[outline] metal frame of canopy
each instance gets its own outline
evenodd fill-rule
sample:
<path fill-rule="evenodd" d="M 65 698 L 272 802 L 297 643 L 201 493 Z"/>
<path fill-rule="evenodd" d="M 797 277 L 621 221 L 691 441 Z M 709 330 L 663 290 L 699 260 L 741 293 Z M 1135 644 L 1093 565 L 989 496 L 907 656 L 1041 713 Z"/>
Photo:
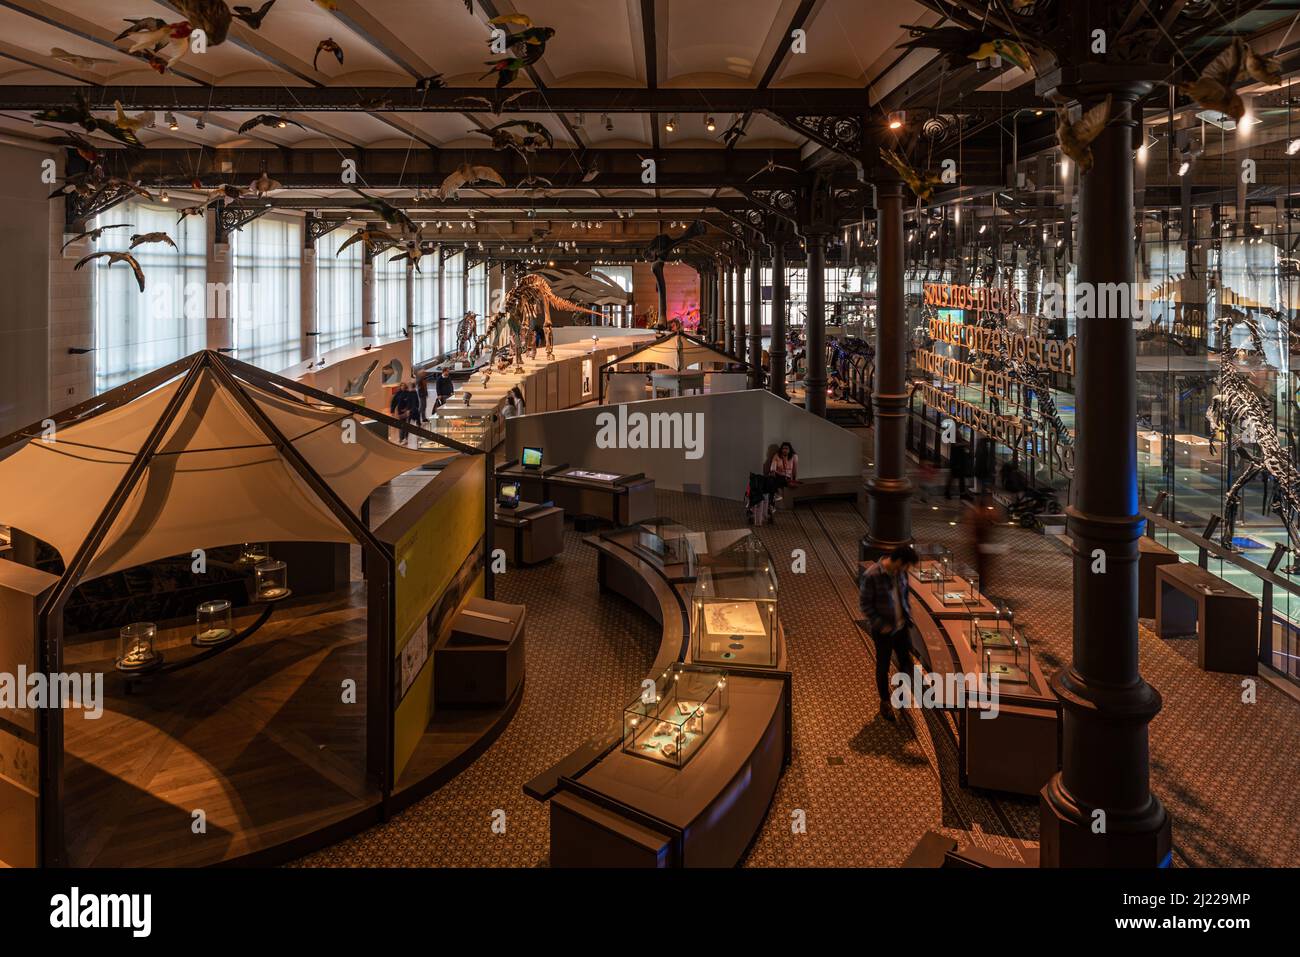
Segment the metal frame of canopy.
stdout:
<path fill-rule="evenodd" d="M 601 364 L 598 371 L 598 404 L 604 402 L 606 380 L 613 367 L 635 360 L 638 354 L 663 345 L 673 336 L 677 339 L 678 368 L 680 371 L 683 355 L 683 342 L 689 342 L 707 350 L 714 355 L 720 357 L 715 361 L 738 364 L 748 370 L 751 365 L 744 360 L 721 350 L 701 339 L 683 332 L 677 331 L 650 341 L 614 359 Z"/>
<path fill-rule="evenodd" d="M 37 668 L 46 675 L 63 671 L 62 613 L 68 600 L 195 387 L 203 371 L 210 370 L 295 473 L 364 549 L 369 566 L 383 569 L 385 582 L 392 581 L 393 558 L 362 517 L 353 512 L 241 385 L 241 381 L 282 397 L 299 396 L 421 436 L 462 454 L 487 455 L 484 526 L 488 535 L 492 526 L 494 469 L 488 452 L 395 419 L 383 413 L 248 364 L 216 351 L 206 350 L 192 354 L 27 427 L 0 438 L 0 461 L 51 426 L 72 425 L 121 407 L 182 375 L 182 383 L 167 403 L 61 575 L 42 602 L 38 614 Z M 366 772 L 380 792 L 385 816 L 393 783 L 391 718 L 393 711 L 392 657 L 386 643 L 372 639 L 387 632 L 392 613 L 392 590 L 386 586 L 380 607 L 368 607 L 367 701 L 383 706 L 366 708 Z M 64 731 L 62 709 L 41 709 L 36 715 L 40 789 L 39 812 L 39 858 L 45 866 L 67 866 L 63 827 Z M 485 568 L 485 593 L 493 594 L 490 562 Z"/>

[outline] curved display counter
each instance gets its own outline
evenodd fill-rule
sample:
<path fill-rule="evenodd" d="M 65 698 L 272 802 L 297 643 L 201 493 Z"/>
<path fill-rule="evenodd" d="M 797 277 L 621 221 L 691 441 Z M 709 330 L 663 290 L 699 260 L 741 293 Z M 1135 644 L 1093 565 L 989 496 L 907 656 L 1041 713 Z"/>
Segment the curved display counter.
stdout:
<path fill-rule="evenodd" d="M 663 626 L 660 647 L 640 698 L 629 704 L 627 714 L 525 787 L 525 792 L 539 800 L 550 800 L 552 866 L 733 866 L 739 862 L 761 826 L 791 752 L 791 682 L 783 633 L 773 611 L 771 634 L 753 635 L 745 641 L 772 641 L 771 667 L 698 662 L 692 652 L 701 624 L 699 587 L 714 552 L 674 554 L 671 536 L 690 537 L 704 546 L 734 548 L 749 533 L 698 533 L 657 522 L 585 539 L 597 552 L 600 587 L 630 600 Z M 702 676 L 726 688 L 725 705 L 715 725 L 689 736 L 677 764 L 637 752 L 630 741 L 643 739 L 627 732 L 646 701 L 659 702 L 654 686 L 671 689 L 677 678 Z M 683 706 L 686 723 L 706 709 L 693 701 Z M 662 710 L 654 720 L 670 715 Z"/>

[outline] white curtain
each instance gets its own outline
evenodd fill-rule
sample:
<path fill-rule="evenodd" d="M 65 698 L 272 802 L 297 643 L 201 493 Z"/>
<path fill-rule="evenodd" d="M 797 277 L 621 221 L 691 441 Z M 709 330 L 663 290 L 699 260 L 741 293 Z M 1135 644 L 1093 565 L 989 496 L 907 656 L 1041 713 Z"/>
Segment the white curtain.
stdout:
<path fill-rule="evenodd" d="M 449 318 L 448 329 L 453 331 L 466 312 L 463 281 L 465 259 L 463 250 L 458 250 L 444 261 L 443 300 L 442 316 Z"/>
<path fill-rule="evenodd" d="M 473 265 L 469 270 L 468 287 L 468 299 L 465 308 L 473 311 L 480 317 L 485 316 L 488 310 L 488 284 L 486 264 L 481 262 Z"/>
<path fill-rule="evenodd" d="M 234 269 L 232 301 L 235 313 L 235 356 L 241 360 L 274 371 L 282 370 L 301 360 L 300 276 L 302 253 L 302 222 L 296 219 L 263 215 L 232 234 L 231 243 Z"/>
<path fill-rule="evenodd" d="M 145 273 L 146 287 L 142 294 L 129 263 L 109 264 L 107 259 L 99 259 L 81 268 L 93 268 L 92 296 L 95 332 L 95 392 L 103 392 L 204 347 L 205 339 L 206 281 L 205 218 L 187 217 L 178 224 L 174 207 L 132 201 L 113 207 L 96 218 L 94 226 L 131 224 L 105 232 L 88 252 L 127 251 L 131 235 L 165 231 L 176 244 L 176 250 L 165 243 L 144 244 L 131 251 Z"/>
<path fill-rule="evenodd" d="M 376 254 L 373 264 L 373 272 L 375 283 L 375 318 L 378 324 L 373 327 L 375 337 L 383 339 L 395 338 L 401 336 L 401 329 L 408 324 L 406 295 L 408 264 L 405 260 L 396 262 L 391 261 L 392 257 L 401 254 L 396 250 L 385 250 Z"/>
<path fill-rule="evenodd" d="M 362 243 L 355 243 L 336 256 L 337 249 L 352 232 L 346 229 L 337 229 L 320 237 L 316 242 L 315 270 L 316 282 L 316 306 L 315 329 L 319 334 L 317 338 L 318 354 L 347 344 L 362 335 Z"/>
<path fill-rule="evenodd" d="M 411 276 L 414 287 L 414 309 L 413 360 L 418 363 L 434 357 L 450 346 L 450 342 L 439 343 L 440 310 L 438 278 L 438 264 L 440 257 L 440 249 L 436 248 L 422 257 L 420 273 Z M 450 338 L 449 331 L 444 334 Z"/>

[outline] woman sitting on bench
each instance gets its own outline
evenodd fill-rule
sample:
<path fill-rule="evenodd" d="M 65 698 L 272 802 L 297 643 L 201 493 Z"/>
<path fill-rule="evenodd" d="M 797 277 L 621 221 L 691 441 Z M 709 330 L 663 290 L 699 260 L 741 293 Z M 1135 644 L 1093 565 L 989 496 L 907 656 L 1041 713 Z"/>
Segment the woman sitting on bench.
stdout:
<path fill-rule="evenodd" d="M 770 511 L 775 510 L 777 501 L 781 499 L 780 492 L 781 488 L 797 486 L 798 457 L 790 442 L 783 442 L 770 461 L 768 468 L 768 503 Z"/>

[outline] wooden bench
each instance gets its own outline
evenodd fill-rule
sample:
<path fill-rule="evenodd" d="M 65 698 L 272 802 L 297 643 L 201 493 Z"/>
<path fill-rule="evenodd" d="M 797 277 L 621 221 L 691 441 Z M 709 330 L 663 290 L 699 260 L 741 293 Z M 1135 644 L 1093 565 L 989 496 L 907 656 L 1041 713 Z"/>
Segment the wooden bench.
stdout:
<path fill-rule="evenodd" d="M 1196 633 L 1198 641 L 1198 664 L 1205 671 L 1253 675 L 1258 673 L 1257 653 L 1259 602 L 1255 597 L 1193 563 L 1163 564 L 1156 569 L 1156 632 L 1162 638 Z"/>
<path fill-rule="evenodd" d="M 784 488 L 781 492 L 783 499 L 782 504 L 791 509 L 801 501 L 841 498 L 851 499 L 863 505 L 865 493 L 865 485 L 861 475 L 854 475 L 806 479 L 800 481 L 798 485 Z"/>

